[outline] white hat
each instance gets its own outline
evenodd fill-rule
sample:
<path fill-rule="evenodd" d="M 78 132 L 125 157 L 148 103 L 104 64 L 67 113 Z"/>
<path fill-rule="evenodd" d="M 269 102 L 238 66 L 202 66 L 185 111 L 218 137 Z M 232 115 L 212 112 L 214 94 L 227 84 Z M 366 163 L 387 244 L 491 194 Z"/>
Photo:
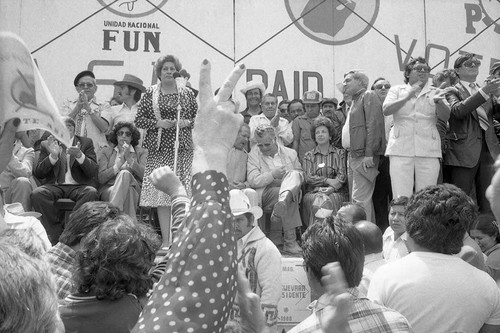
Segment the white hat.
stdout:
<path fill-rule="evenodd" d="M 41 217 L 42 214 L 38 212 L 31 211 L 27 212 L 25 212 L 23 207 L 21 203 L 17 202 L 10 204 L 5 204 L 4 207 L 4 211 L 7 213 L 17 216 L 29 216 L 37 218 Z"/>
<path fill-rule="evenodd" d="M 241 190 L 234 189 L 229 192 L 230 196 L 230 207 L 231 211 L 234 216 L 239 216 L 245 213 L 252 213 L 256 220 L 262 217 L 263 213 L 262 209 L 258 206 L 254 206 L 252 207 L 248 198 Z"/>
<path fill-rule="evenodd" d="M 265 89 L 264 83 L 261 82 L 256 80 L 251 80 L 246 83 L 246 87 L 240 90 L 244 95 L 245 95 L 247 91 L 258 88 L 261 92 L 261 96 L 264 96 L 266 87 Z"/>

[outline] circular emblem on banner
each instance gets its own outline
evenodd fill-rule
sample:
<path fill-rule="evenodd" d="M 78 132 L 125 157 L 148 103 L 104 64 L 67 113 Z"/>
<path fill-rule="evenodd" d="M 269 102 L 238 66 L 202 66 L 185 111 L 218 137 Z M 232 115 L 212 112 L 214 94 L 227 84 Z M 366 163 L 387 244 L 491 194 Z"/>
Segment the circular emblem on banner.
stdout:
<path fill-rule="evenodd" d="M 500 3 L 499 1 L 483 0 L 479 0 L 479 4 L 482 9 L 484 15 L 483 22 L 487 25 L 494 24 L 494 31 L 499 34 L 500 34 L 500 26 L 499 22 L 495 23 L 493 21 L 497 19 L 500 12 Z"/>
<path fill-rule="evenodd" d="M 284 0 L 287 11 L 290 17 L 301 32 L 312 39 L 323 44 L 336 45 L 348 44 L 360 38 L 367 33 L 375 22 L 379 11 L 380 0 Z"/>
<path fill-rule="evenodd" d="M 151 4 L 145 0 L 119 0 L 105 9 L 113 13 L 123 17 L 132 18 L 147 16 L 153 13 L 157 10 L 156 6 L 157 7 L 160 8 L 168 2 L 168 0 L 150 0 L 156 7 Z M 114 2 L 116 0 L 97 0 L 101 5 L 105 7 Z"/>

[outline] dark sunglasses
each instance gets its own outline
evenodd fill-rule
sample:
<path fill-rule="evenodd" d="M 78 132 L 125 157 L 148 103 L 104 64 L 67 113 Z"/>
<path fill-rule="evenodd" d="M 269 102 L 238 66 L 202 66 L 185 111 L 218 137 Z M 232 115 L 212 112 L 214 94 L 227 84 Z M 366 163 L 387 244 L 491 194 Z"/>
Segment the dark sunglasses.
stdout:
<path fill-rule="evenodd" d="M 469 60 L 464 61 L 462 65 L 465 67 L 471 68 L 475 67 L 479 67 L 481 65 L 481 61 L 478 61 L 480 60 L 473 58 L 467 59 Z"/>
<path fill-rule="evenodd" d="M 119 131 L 117 132 L 117 136 L 121 136 L 125 135 L 127 137 L 131 137 L 132 133 L 131 132 Z"/>
<path fill-rule="evenodd" d="M 79 82 L 78 87 L 83 89 L 88 88 L 93 88 L 94 86 L 94 84 L 90 83 L 80 83 Z"/>
<path fill-rule="evenodd" d="M 390 89 L 391 87 L 391 85 L 389 84 L 378 84 L 374 86 L 374 89 L 381 89 L 385 88 L 386 89 Z"/>
<path fill-rule="evenodd" d="M 413 67 L 412 70 L 416 72 L 423 73 L 428 73 L 430 72 L 430 68 L 428 66 L 424 65 L 417 65 Z"/>

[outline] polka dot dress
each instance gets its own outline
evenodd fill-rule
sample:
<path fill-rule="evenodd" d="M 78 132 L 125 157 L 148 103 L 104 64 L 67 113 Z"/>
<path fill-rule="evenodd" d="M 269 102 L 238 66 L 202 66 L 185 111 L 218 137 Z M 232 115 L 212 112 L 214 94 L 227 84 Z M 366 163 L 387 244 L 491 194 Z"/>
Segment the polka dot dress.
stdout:
<path fill-rule="evenodd" d="M 157 143 L 158 129 L 155 125 L 157 120 L 154 114 L 152 101 L 153 87 L 150 87 L 141 99 L 137 116 L 135 122 L 139 128 L 147 129 L 147 134 L 145 138 L 143 146 L 148 149 L 148 154 L 142 187 L 140 202 L 140 206 L 149 207 L 167 206 L 172 204 L 169 196 L 163 192 L 157 190 L 149 180 L 149 175 L 157 168 L 168 165 L 173 170 L 175 150 L 175 141 L 176 127 L 168 129 L 163 129 L 159 147 Z M 180 129 L 179 138 L 179 144 L 177 168 L 177 174 L 190 196 L 190 188 L 192 161 L 193 160 L 192 125 L 184 128 Z M 179 94 L 165 94 L 160 92 L 158 103 L 162 119 L 168 119 L 173 120 L 177 119 L 177 109 Z M 193 93 L 189 90 L 181 93 L 181 118 L 190 120 L 193 125 L 197 110 L 197 103 Z"/>
<path fill-rule="evenodd" d="M 236 292 L 237 256 L 233 225 L 233 218 L 230 212 L 227 180 L 223 174 L 211 171 L 194 175 L 192 184 L 193 194 L 192 206 L 175 239 L 168 257 L 165 273 L 155 288 L 149 301 L 143 310 L 133 332 L 223 332 L 226 323 L 233 305 Z"/>

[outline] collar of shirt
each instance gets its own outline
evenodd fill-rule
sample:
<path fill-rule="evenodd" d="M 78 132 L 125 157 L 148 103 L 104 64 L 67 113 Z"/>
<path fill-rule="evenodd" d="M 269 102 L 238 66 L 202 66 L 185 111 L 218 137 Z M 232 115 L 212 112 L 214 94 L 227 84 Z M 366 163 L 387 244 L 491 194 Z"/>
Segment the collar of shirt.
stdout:
<path fill-rule="evenodd" d="M 384 233 L 383 235 L 383 239 L 385 240 L 389 238 L 394 242 L 399 241 L 399 240 L 406 241 L 407 239 L 407 234 L 406 232 L 401 235 L 398 239 L 395 239 L 395 234 L 392 228 L 390 227 L 388 227 Z"/>
<path fill-rule="evenodd" d="M 461 84 L 466 91 L 471 95 L 473 95 L 472 88 L 469 86 L 472 84 L 474 84 L 475 87 L 478 91 L 480 88 L 480 86 L 475 82 L 460 81 Z"/>
<path fill-rule="evenodd" d="M 313 154 L 320 154 L 324 155 L 320 150 L 318 145 L 316 145 L 316 146 L 313 150 Z M 328 150 L 328 154 L 332 152 L 335 152 L 336 150 L 336 148 L 332 145 L 330 143 Z"/>
<path fill-rule="evenodd" d="M 313 312 L 317 312 L 322 310 L 327 306 L 329 305 L 330 296 L 328 293 L 324 293 L 318 300 L 312 302 L 308 307 L 309 308 L 313 308 Z M 357 287 L 353 287 L 355 288 L 350 288 L 345 291 L 350 294 L 353 299 L 355 299 L 359 298 L 359 291 Z"/>

